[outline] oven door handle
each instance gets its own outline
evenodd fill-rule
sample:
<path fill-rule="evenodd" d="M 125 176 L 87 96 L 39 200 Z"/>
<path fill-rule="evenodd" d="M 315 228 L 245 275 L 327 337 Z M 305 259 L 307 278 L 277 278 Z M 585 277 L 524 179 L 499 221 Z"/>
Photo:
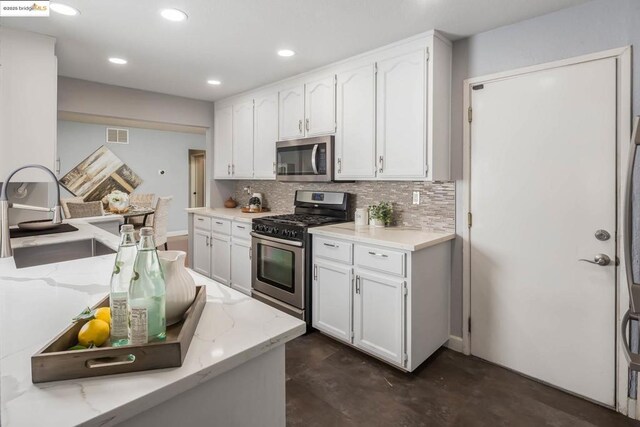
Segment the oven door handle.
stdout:
<path fill-rule="evenodd" d="M 318 175 L 318 171 L 316 161 L 318 146 L 320 144 L 315 144 L 312 151 L 311 158 L 312 167 L 315 175 Z"/>
<path fill-rule="evenodd" d="M 292 246 L 301 247 L 303 246 L 303 242 L 294 241 L 267 236 L 263 235 L 253 232 L 251 232 L 250 235 L 255 238 L 274 242 L 288 245 Z"/>

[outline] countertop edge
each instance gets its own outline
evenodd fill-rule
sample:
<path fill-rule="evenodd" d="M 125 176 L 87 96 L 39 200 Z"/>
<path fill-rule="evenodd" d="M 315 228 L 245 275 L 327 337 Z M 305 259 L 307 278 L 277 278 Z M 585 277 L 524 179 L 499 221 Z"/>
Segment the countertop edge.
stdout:
<path fill-rule="evenodd" d="M 315 235 L 331 237 L 339 239 L 372 244 L 409 251 L 414 252 L 452 240 L 456 237 L 455 233 L 444 233 L 440 236 L 422 243 L 413 245 L 400 243 L 389 240 L 359 235 L 357 236 L 351 236 L 328 229 L 323 229 L 323 227 L 309 228 L 309 233 Z"/>

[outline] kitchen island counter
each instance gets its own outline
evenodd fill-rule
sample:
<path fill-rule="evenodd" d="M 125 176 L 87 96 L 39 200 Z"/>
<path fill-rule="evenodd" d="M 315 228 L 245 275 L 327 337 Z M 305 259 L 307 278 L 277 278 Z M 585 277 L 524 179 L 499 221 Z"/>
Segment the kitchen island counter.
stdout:
<path fill-rule="evenodd" d="M 100 377 L 36 384 L 31 383 L 30 357 L 70 323 L 72 318 L 87 306 L 93 305 L 106 295 L 115 255 L 112 254 L 20 269 L 16 268 L 13 258 L 0 259 L 0 356 L 2 425 L 7 427 L 42 425 L 52 426 L 85 425 L 143 425 L 154 422 L 166 425 L 182 420 L 180 425 L 197 425 L 205 420 L 237 420 L 243 423 L 265 416 L 284 426 L 284 343 L 305 333 L 305 323 L 190 270 L 197 284 L 207 286 L 207 302 L 182 367 Z M 71 241 L 90 236 L 111 247 L 117 246 L 118 238 L 96 227 L 79 222 L 79 231 L 13 242 L 18 246 L 36 246 L 52 242 Z M 256 403 L 269 406 L 252 409 Z"/>

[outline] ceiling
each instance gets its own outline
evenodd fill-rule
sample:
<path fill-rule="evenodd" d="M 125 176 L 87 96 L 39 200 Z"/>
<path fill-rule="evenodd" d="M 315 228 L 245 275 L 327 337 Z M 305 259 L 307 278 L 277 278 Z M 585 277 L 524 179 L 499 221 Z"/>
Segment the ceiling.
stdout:
<path fill-rule="evenodd" d="M 57 52 L 60 75 L 121 86 L 212 101 L 275 81 L 435 28 L 456 39 L 582 3 L 587 0 L 204 0 L 59 0 L 80 10 L 82 14 L 73 17 L 54 14 L 48 18 L 1 18 L 0 25 L 51 35 L 57 38 Z M 158 10 L 168 7 L 184 10 L 189 16 L 187 21 L 177 23 L 164 20 Z M 298 53 L 289 59 L 276 56 L 276 50 L 284 48 L 292 49 Z M 127 65 L 117 66 L 106 61 L 109 56 L 123 57 L 129 61 Z M 220 86 L 207 85 L 208 78 L 222 81 Z"/>

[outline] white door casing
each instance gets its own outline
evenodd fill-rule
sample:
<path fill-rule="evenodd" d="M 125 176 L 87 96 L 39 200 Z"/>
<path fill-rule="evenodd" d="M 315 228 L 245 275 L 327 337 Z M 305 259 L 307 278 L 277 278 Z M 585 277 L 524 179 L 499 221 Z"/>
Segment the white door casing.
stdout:
<path fill-rule="evenodd" d="M 376 111 L 375 97 L 376 85 L 374 64 L 370 64 L 337 74 L 337 126 L 335 142 L 335 175 L 337 180 L 374 179 L 376 175 Z"/>
<path fill-rule="evenodd" d="M 605 267 L 577 261 L 603 253 L 615 260 L 617 255 L 615 237 L 601 242 L 594 237 L 596 230 L 603 229 L 616 236 L 616 196 L 617 66 L 615 57 L 527 73 L 484 83 L 484 88 L 470 91 L 473 119 L 471 123 L 469 208 L 474 219 L 469 234 L 469 270 L 472 329 L 471 354 L 524 373 L 561 388 L 611 406 L 615 405 L 616 315 L 616 272 L 615 261 Z"/>

